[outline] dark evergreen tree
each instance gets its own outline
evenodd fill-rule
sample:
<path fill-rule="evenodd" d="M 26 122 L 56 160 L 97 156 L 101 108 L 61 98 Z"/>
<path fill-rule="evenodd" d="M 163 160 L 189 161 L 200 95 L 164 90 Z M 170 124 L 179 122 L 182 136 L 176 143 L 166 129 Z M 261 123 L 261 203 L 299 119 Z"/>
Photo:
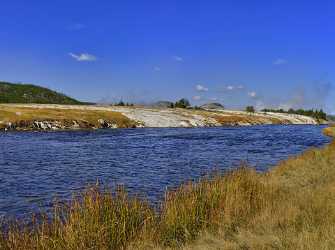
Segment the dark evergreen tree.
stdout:
<path fill-rule="evenodd" d="M 178 108 L 186 108 L 190 106 L 190 102 L 185 98 L 183 98 L 181 99 L 175 103 L 175 107 Z"/>
<path fill-rule="evenodd" d="M 255 112 L 255 110 L 253 106 L 247 106 L 246 108 L 246 112 L 253 113 Z"/>

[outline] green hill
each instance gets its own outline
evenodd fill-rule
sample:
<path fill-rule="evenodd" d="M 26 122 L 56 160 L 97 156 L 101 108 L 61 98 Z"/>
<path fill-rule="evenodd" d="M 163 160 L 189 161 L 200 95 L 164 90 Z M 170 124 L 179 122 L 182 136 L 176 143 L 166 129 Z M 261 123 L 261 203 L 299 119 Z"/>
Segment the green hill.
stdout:
<path fill-rule="evenodd" d="M 65 95 L 51 90 L 47 88 L 29 84 L 16 84 L 5 82 L 0 82 L 0 103 L 26 103 L 49 104 L 82 104 L 81 102 L 69 97 Z"/>

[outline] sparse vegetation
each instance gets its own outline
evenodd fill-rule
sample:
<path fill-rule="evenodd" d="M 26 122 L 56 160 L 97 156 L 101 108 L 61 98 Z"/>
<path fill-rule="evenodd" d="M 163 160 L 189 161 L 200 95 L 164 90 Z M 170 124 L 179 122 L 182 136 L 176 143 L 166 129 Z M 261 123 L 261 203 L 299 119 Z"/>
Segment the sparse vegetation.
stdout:
<path fill-rule="evenodd" d="M 38 221 L 34 218 L 29 227 L 14 222 L 0 236 L 0 249 L 28 250 L 33 249 L 162 249 L 170 247 L 194 249 L 335 249 L 335 142 L 322 149 L 311 149 L 302 155 L 284 161 L 267 173 L 261 174 L 251 169 L 244 167 L 224 175 L 217 174 L 203 179 L 196 183 L 190 182 L 173 191 L 167 193 L 158 213 L 145 202 L 128 196 L 122 188 L 113 193 L 96 187 L 89 188 L 80 196 L 75 198 L 67 205 L 55 205 L 52 218 L 43 217 Z"/>
<path fill-rule="evenodd" d="M 247 124 L 255 124 L 253 125 L 269 123 L 274 124 L 282 124 L 280 123 L 284 122 L 279 119 L 274 117 L 267 117 L 265 120 L 263 117 L 243 115 L 227 115 L 223 116 L 216 115 L 212 116 L 219 124 L 224 125 L 229 125 L 234 124 L 232 125 Z"/>
<path fill-rule="evenodd" d="M 85 104 L 63 94 L 53 91 L 49 89 L 34 85 L 28 84 L 16 84 L 5 82 L 0 82 L 0 103 L 25 103 L 48 104 Z"/>

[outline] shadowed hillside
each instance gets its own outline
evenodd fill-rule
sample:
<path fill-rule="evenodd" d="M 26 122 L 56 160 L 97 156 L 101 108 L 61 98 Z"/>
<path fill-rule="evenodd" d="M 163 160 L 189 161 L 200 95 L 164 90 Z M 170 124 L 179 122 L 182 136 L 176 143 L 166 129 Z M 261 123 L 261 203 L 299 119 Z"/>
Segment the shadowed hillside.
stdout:
<path fill-rule="evenodd" d="M 63 94 L 53 91 L 49 89 L 34 85 L 28 84 L 16 84 L 5 82 L 0 82 L 0 103 L 26 103 L 49 104 L 82 104 L 78 101 Z"/>

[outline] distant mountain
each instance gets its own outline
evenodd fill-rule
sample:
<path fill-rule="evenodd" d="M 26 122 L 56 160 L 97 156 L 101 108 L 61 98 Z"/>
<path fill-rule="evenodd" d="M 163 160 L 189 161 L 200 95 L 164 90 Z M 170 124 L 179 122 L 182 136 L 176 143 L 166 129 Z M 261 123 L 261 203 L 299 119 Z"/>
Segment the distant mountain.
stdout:
<path fill-rule="evenodd" d="M 174 106 L 174 103 L 169 101 L 159 101 L 155 103 L 151 105 L 151 106 L 159 108 L 170 108 Z"/>
<path fill-rule="evenodd" d="M 6 82 L 0 82 L 0 103 L 25 103 L 48 104 L 84 104 L 81 102 L 76 100 L 65 95 L 51 90 L 47 88 L 42 87 L 30 84 L 17 84 Z"/>
<path fill-rule="evenodd" d="M 201 106 L 200 107 L 200 108 L 205 109 L 215 109 L 213 110 L 218 109 L 224 109 L 224 106 L 222 104 L 218 103 L 208 103 L 206 104 L 205 104 Z"/>

